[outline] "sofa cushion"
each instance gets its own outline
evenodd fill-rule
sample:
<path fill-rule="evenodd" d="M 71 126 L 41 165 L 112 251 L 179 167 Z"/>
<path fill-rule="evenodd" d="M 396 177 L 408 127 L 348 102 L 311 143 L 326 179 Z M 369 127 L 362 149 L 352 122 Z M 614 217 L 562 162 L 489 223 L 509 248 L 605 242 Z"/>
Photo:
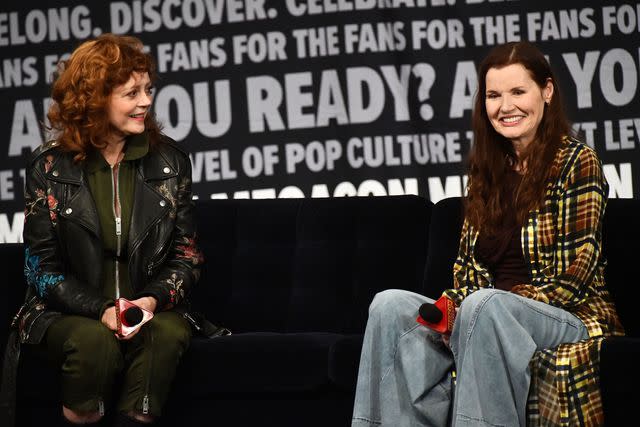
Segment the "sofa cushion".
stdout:
<path fill-rule="evenodd" d="M 50 358 L 42 351 L 42 347 L 35 345 L 22 345 L 20 353 L 20 362 L 17 380 L 17 392 L 19 400 L 36 401 L 58 401 L 60 397 L 60 373 Z"/>
<path fill-rule="evenodd" d="M 256 203 L 249 200 L 211 200 L 198 202 L 196 213 L 198 232 L 198 240 L 205 257 L 205 263 L 200 280 L 192 295 L 193 305 L 214 322 L 232 328 L 235 333 L 251 330 L 255 318 L 259 320 L 260 327 L 266 331 L 279 331 L 283 329 L 285 319 L 282 312 L 282 301 L 288 299 L 291 277 L 296 229 L 296 200 L 287 200 L 282 203 L 266 200 Z"/>
<path fill-rule="evenodd" d="M 610 426 L 622 426 L 635 424 L 631 421 L 633 416 L 630 412 L 637 402 L 638 398 L 638 384 L 640 384 L 640 370 L 636 362 L 640 359 L 640 340 L 636 338 L 622 337 L 612 337 L 604 340 L 602 344 L 600 356 L 600 385 L 606 424 Z"/>
<path fill-rule="evenodd" d="M 191 347 L 185 355 L 177 376 L 175 386 L 178 393 L 198 398 L 216 393 L 273 392 L 310 391 L 325 387 L 329 384 L 328 369 L 328 353 L 333 343 L 341 337 L 337 334 L 323 333 L 296 333 L 286 334 L 264 332 L 260 333 L 245 333 L 211 339 L 192 339 Z"/>
<path fill-rule="evenodd" d="M 423 294 L 434 299 L 439 298 L 444 290 L 453 287 L 453 265 L 457 256 L 463 219 L 463 211 L 462 200 L 459 196 L 440 200 L 433 206 L 429 230 L 428 253 L 424 277 L 424 289 Z"/>
<path fill-rule="evenodd" d="M 346 391 L 355 391 L 357 381 L 359 364 L 364 337 L 363 333 L 343 336 L 331 346 L 329 353 L 329 377 L 334 384 Z"/>
<path fill-rule="evenodd" d="M 423 199 L 411 196 L 380 198 L 308 199 L 300 206 L 294 271 L 290 299 L 288 303 L 287 332 L 315 330 L 350 333 L 363 333 L 368 316 L 368 308 L 376 293 L 388 288 L 397 288 L 418 291 L 422 284 L 422 273 L 426 259 L 426 246 L 431 205 Z"/>
<path fill-rule="evenodd" d="M 420 291 L 426 257 L 428 229 L 431 203 L 415 195 L 378 198 L 291 199 L 263 200 L 212 200 L 200 202 L 197 207 L 200 241 L 206 260 L 201 280 L 193 295 L 194 305 L 212 321 L 230 328 L 234 333 L 259 331 L 282 332 L 307 332 L 362 333 L 367 319 L 368 306 L 377 292 L 391 287 Z"/>

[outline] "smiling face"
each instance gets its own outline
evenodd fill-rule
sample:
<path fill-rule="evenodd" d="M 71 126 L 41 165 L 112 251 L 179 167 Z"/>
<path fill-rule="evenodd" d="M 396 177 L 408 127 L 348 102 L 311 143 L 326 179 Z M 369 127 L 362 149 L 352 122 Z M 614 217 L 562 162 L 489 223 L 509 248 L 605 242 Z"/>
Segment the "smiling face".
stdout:
<path fill-rule="evenodd" d="M 499 68 L 489 68 L 485 78 L 486 85 L 485 102 L 488 117 L 495 130 L 513 143 L 517 153 L 525 148 L 535 137 L 544 113 L 545 102 L 550 102 L 553 94 L 553 85 L 550 79 L 542 88 L 537 85 L 526 68 L 520 64 L 513 64 Z"/>
<path fill-rule="evenodd" d="M 112 129 L 110 137 L 111 140 L 119 141 L 130 135 L 142 133 L 145 129 L 145 125 L 144 121 L 152 102 L 152 95 L 151 91 L 152 87 L 148 72 L 142 73 L 134 72 L 127 82 L 114 88 L 110 96 L 106 109 L 109 121 Z"/>

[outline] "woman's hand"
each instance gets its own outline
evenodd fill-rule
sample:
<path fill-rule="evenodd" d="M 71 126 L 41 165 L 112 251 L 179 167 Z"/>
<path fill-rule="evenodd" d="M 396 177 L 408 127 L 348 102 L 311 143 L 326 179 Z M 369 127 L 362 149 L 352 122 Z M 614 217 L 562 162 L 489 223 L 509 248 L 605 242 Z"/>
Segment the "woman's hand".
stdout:
<path fill-rule="evenodd" d="M 450 335 L 445 334 L 441 334 L 442 340 L 445 345 L 449 350 L 450 348 Z M 459 308 L 460 307 L 456 307 L 455 310 L 456 315 L 458 314 Z"/>
<path fill-rule="evenodd" d="M 113 306 L 108 308 L 104 311 L 102 316 L 101 321 L 108 329 L 113 331 L 117 331 L 117 324 L 115 306 Z"/>
<path fill-rule="evenodd" d="M 450 336 L 445 334 L 442 334 L 441 337 L 443 342 L 448 349 L 450 349 Z"/>
<path fill-rule="evenodd" d="M 156 298 L 151 296 L 146 296 L 148 297 L 144 297 L 134 300 L 130 302 L 152 313 L 154 313 L 157 307 L 157 302 Z"/>
<path fill-rule="evenodd" d="M 158 301 L 153 297 L 143 297 L 131 301 L 131 303 L 152 313 L 156 310 L 156 306 L 158 305 Z M 129 340 L 137 335 L 143 327 L 139 327 L 135 329 L 130 334 L 124 337 L 118 335 L 118 338 L 124 341 Z"/>
<path fill-rule="evenodd" d="M 121 340 L 128 340 L 134 337 L 138 333 L 141 328 L 137 328 L 127 336 L 122 336 L 117 333 L 117 323 L 115 306 L 106 309 L 102 315 L 101 322 L 110 330 L 114 331 L 117 338 Z M 153 297 L 149 296 L 130 301 L 132 303 L 144 309 L 153 313 L 155 311 L 157 304 L 157 300 Z"/>
<path fill-rule="evenodd" d="M 128 340 L 137 334 L 140 329 L 139 327 L 127 336 L 123 336 L 118 333 L 116 315 L 115 307 L 110 307 L 104 311 L 101 321 L 106 327 L 114 332 L 115 337 L 119 340 Z"/>
<path fill-rule="evenodd" d="M 157 300 L 153 297 L 143 297 L 135 300 L 131 300 L 130 302 L 141 308 L 153 313 L 155 311 L 157 304 Z M 135 336 L 143 327 L 138 327 L 129 334 L 125 336 L 118 336 L 119 339 L 124 340 L 129 340 Z"/>

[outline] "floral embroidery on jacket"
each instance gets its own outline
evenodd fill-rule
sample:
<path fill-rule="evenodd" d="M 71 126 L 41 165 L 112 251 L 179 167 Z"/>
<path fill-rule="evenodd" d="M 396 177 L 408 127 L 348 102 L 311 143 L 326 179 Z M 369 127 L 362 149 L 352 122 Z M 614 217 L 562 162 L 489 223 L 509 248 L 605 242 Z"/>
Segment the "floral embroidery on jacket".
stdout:
<path fill-rule="evenodd" d="M 204 261 L 204 257 L 202 253 L 198 248 L 195 243 L 195 237 L 190 238 L 185 236 L 181 239 L 184 245 L 180 245 L 176 246 L 178 252 L 176 256 L 177 258 L 186 260 L 191 262 L 194 266 L 202 264 Z"/>
<path fill-rule="evenodd" d="M 170 278 L 166 279 L 166 283 L 170 285 L 171 289 L 169 290 L 170 298 L 170 304 L 176 305 L 183 299 L 185 294 L 183 286 L 183 280 L 177 278 L 177 273 L 172 273 Z"/>
<path fill-rule="evenodd" d="M 27 281 L 27 284 L 34 287 L 40 297 L 44 297 L 49 289 L 65 279 L 63 275 L 47 274 L 42 274 L 40 267 L 40 257 L 36 255 L 31 255 L 29 246 L 25 250 L 25 259 L 24 274 Z"/>
<path fill-rule="evenodd" d="M 30 215 L 35 214 L 36 204 L 41 203 L 46 204 L 49 210 L 49 215 L 53 226 L 55 227 L 57 223 L 57 218 L 58 200 L 52 193 L 52 191 L 49 187 L 46 192 L 42 189 L 37 189 L 34 191 L 36 198 L 32 199 L 29 194 L 25 195 L 25 223 Z"/>
<path fill-rule="evenodd" d="M 55 227 L 57 219 L 57 215 L 58 201 L 52 193 L 51 195 L 51 189 L 48 189 L 47 194 L 47 203 L 48 205 L 50 218 L 53 225 Z"/>
<path fill-rule="evenodd" d="M 25 194 L 25 223 L 29 216 L 35 213 L 36 206 L 39 202 L 46 201 L 47 197 L 44 190 L 40 189 L 35 190 L 36 199 L 34 201 L 29 194 Z"/>

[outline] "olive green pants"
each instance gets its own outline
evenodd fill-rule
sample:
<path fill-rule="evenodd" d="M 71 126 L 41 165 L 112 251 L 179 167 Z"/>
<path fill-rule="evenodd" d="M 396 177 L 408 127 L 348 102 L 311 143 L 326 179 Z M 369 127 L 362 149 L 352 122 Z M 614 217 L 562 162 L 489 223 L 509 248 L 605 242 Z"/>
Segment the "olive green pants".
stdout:
<path fill-rule="evenodd" d="M 168 311 L 158 313 L 130 340 L 117 340 L 114 334 L 99 321 L 81 316 L 65 315 L 53 322 L 48 329 L 43 344 L 48 356 L 61 370 L 62 402 L 66 407 L 79 412 L 103 411 L 105 406 L 110 407 L 113 401 L 117 401 L 116 409 L 121 412 L 135 411 L 160 416 L 162 407 L 166 400 L 181 357 L 188 347 L 191 335 L 190 326 L 179 313 Z M 122 388 L 114 390 L 115 385 Z"/>

